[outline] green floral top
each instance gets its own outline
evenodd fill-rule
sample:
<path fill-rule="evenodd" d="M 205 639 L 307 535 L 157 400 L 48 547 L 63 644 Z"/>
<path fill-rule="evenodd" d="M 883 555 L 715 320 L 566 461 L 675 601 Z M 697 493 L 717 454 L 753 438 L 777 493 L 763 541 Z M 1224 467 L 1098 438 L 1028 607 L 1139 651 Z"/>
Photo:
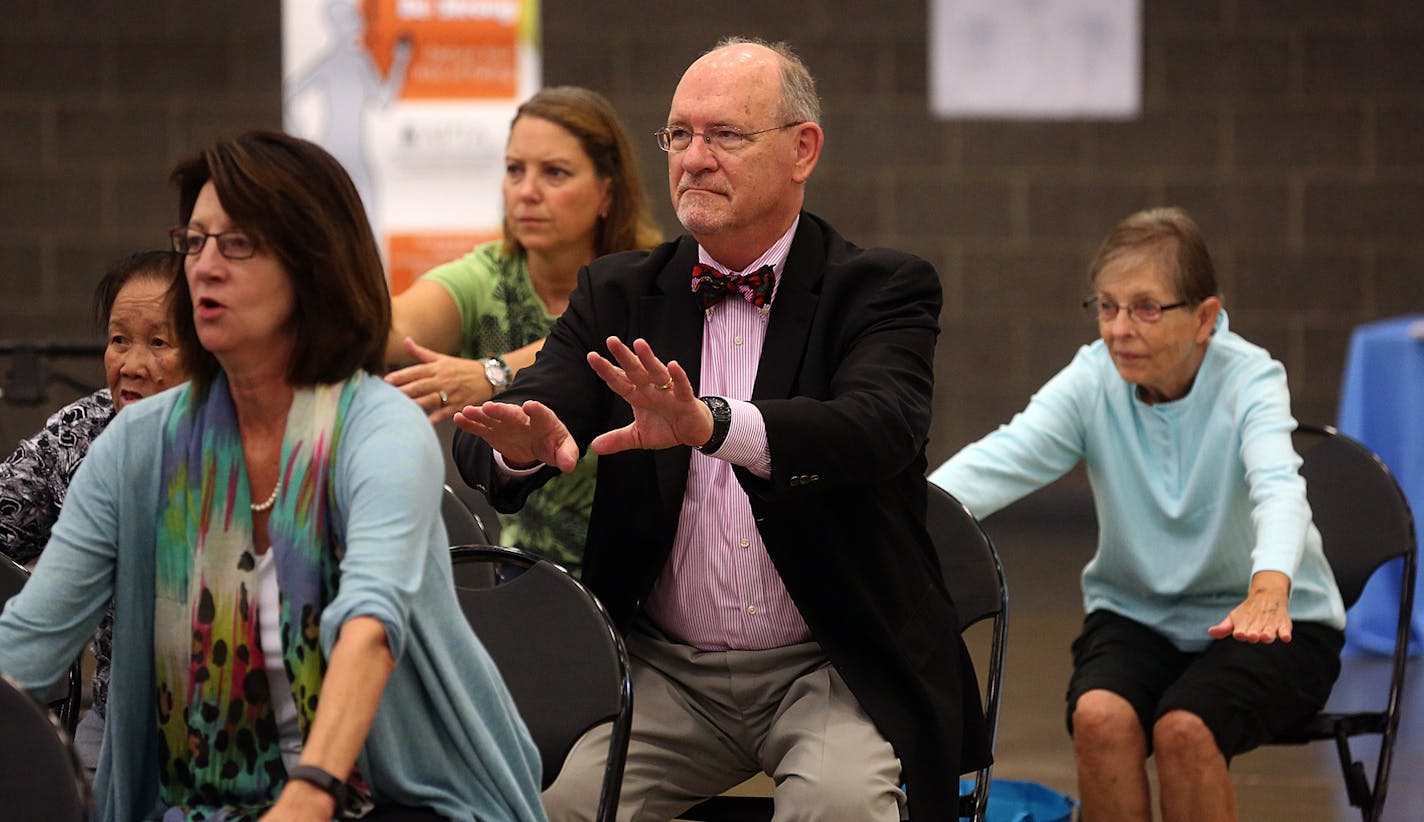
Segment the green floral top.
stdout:
<path fill-rule="evenodd" d="M 456 303 L 462 329 L 459 355 L 468 358 L 486 358 L 512 351 L 547 336 L 557 317 L 549 313 L 531 285 L 524 257 L 503 253 L 500 240 L 476 246 L 469 254 L 434 268 L 421 277 L 441 284 Z M 531 495 L 518 515 L 501 515 L 501 542 L 553 559 L 577 574 L 580 569 L 586 529 L 594 492 L 596 456 L 590 451 L 571 474 L 556 478 Z"/>

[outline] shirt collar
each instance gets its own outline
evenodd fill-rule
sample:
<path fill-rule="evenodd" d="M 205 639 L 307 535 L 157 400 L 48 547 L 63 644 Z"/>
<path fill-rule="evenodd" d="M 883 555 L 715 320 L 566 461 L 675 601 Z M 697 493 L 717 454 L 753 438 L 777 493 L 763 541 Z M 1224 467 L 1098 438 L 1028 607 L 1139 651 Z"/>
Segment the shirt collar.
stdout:
<path fill-rule="evenodd" d="M 726 267 L 714 260 L 702 246 L 698 244 L 698 260 L 700 264 L 713 267 L 724 273 L 738 275 L 759 270 L 762 266 L 771 265 L 776 275 L 772 296 L 773 301 L 782 281 L 782 277 L 792 241 L 799 225 L 800 216 L 799 212 L 787 231 L 758 258 L 740 271 L 729 271 Z"/>

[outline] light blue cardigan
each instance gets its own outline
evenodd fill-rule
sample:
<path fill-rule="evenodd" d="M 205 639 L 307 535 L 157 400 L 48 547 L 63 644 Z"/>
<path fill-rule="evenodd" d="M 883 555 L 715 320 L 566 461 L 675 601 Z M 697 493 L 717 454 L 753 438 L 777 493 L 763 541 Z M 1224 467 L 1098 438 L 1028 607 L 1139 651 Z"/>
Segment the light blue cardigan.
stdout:
<path fill-rule="evenodd" d="M 960 451 L 928 477 L 959 499 L 980 519 L 1063 475 L 1080 460 L 1085 460 L 1099 524 L 1098 551 L 1081 574 L 1085 612 L 1107 609 L 1152 627 L 1184 651 L 1201 651 L 1211 640 L 1206 631 L 1246 598 L 1251 576 L 1268 569 L 1291 577 L 1290 618 L 1343 628 L 1345 612 L 1310 513 L 1290 436 L 1294 426 L 1284 368 L 1265 351 L 1231 332 L 1223 310 L 1194 382 L 1185 398 L 1149 406 L 1137 398 L 1135 386 L 1120 377 L 1102 340 L 1083 347 L 1070 364 L 1044 385 L 1009 423 Z"/>
<path fill-rule="evenodd" d="M 539 756 L 492 661 L 467 626 L 454 594 L 445 532 L 439 511 L 443 464 L 432 429 L 419 408 L 396 389 L 367 374 L 352 401 L 335 463 L 333 524 L 346 543 L 339 592 L 321 614 L 321 642 L 328 655 L 344 622 L 360 614 L 380 619 L 396 662 L 357 765 L 379 802 L 428 807 L 453 820 L 542 820 Z M 31 581 L 0 615 L 0 670 L 37 695 L 58 677 L 92 634 L 111 592 L 116 598 L 112 673 L 105 742 L 95 782 L 96 820 L 118 822 L 146 819 L 159 812 L 153 645 L 155 514 L 160 493 L 161 429 L 173 405 L 189 397 L 186 385 L 127 407 L 94 443 L 72 484 L 65 505 Z"/>

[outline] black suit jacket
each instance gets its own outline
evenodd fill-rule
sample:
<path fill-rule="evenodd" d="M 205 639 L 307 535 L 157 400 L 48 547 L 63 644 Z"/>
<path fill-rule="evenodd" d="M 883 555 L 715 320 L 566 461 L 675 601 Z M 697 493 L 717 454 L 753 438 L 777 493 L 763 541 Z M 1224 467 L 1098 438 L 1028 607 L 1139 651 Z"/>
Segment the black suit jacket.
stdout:
<path fill-rule="evenodd" d="M 735 468 L 770 556 L 814 637 L 902 760 L 914 818 L 953 819 L 958 776 L 987 762 L 988 746 L 976 680 L 925 524 L 927 441 L 941 293 L 936 272 L 926 261 L 893 250 L 857 248 L 818 218 L 803 212 L 773 305 L 751 400 L 764 416 L 772 466 L 769 481 Z M 689 287 L 698 245 L 686 235 L 651 250 L 604 256 L 583 269 L 569 303 L 534 365 L 522 370 L 502 401 L 537 399 L 557 412 L 583 450 L 594 436 L 632 421 L 631 409 L 605 386 L 584 360 L 590 349 L 606 353 L 606 337 L 645 338 L 662 361 L 677 360 L 697 387 L 704 316 Z M 599 458 L 596 494 L 588 530 L 583 577 L 625 631 L 632 625 L 670 553 L 687 479 L 691 449 L 679 447 L 656 451 L 631 451 Z M 548 467 L 531 481 L 495 486 L 491 451 L 481 440 L 460 432 L 453 449 L 464 480 L 491 493 L 497 510 L 516 511 L 530 491 L 556 472 Z"/>

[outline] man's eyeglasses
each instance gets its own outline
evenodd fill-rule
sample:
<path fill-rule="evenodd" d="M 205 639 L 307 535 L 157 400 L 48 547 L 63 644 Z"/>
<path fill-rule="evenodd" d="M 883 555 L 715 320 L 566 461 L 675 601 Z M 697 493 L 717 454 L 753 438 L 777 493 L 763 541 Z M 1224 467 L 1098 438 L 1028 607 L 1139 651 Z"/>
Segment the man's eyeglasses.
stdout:
<path fill-rule="evenodd" d="M 1146 324 L 1154 324 L 1162 320 L 1163 312 L 1189 306 L 1192 301 L 1180 301 L 1165 305 L 1149 299 L 1137 300 L 1126 306 L 1122 307 L 1117 303 L 1105 298 L 1093 296 L 1085 299 L 1082 304 L 1086 313 L 1101 323 L 1110 323 L 1116 319 L 1121 307 L 1127 311 L 1129 319 Z"/>
<path fill-rule="evenodd" d="M 190 256 L 195 256 L 201 253 L 209 237 L 215 239 L 219 253 L 225 258 L 231 260 L 243 260 L 251 258 L 256 253 L 258 242 L 246 233 L 241 231 L 232 231 L 217 233 L 207 233 L 191 227 L 177 227 L 168 231 L 172 249 L 176 252 Z"/>
<path fill-rule="evenodd" d="M 664 152 L 679 152 L 687 150 L 691 145 L 694 137 L 701 137 L 709 148 L 714 148 L 724 152 L 734 152 L 740 149 L 748 142 L 748 138 L 765 133 L 777 131 L 799 125 L 801 121 L 797 121 L 770 128 L 749 132 L 743 132 L 734 128 L 722 126 L 710 128 L 703 132 L 695 132 L 688 128 L 680 126 L 665 127 L 653 133 L 659 146 Z"/>

